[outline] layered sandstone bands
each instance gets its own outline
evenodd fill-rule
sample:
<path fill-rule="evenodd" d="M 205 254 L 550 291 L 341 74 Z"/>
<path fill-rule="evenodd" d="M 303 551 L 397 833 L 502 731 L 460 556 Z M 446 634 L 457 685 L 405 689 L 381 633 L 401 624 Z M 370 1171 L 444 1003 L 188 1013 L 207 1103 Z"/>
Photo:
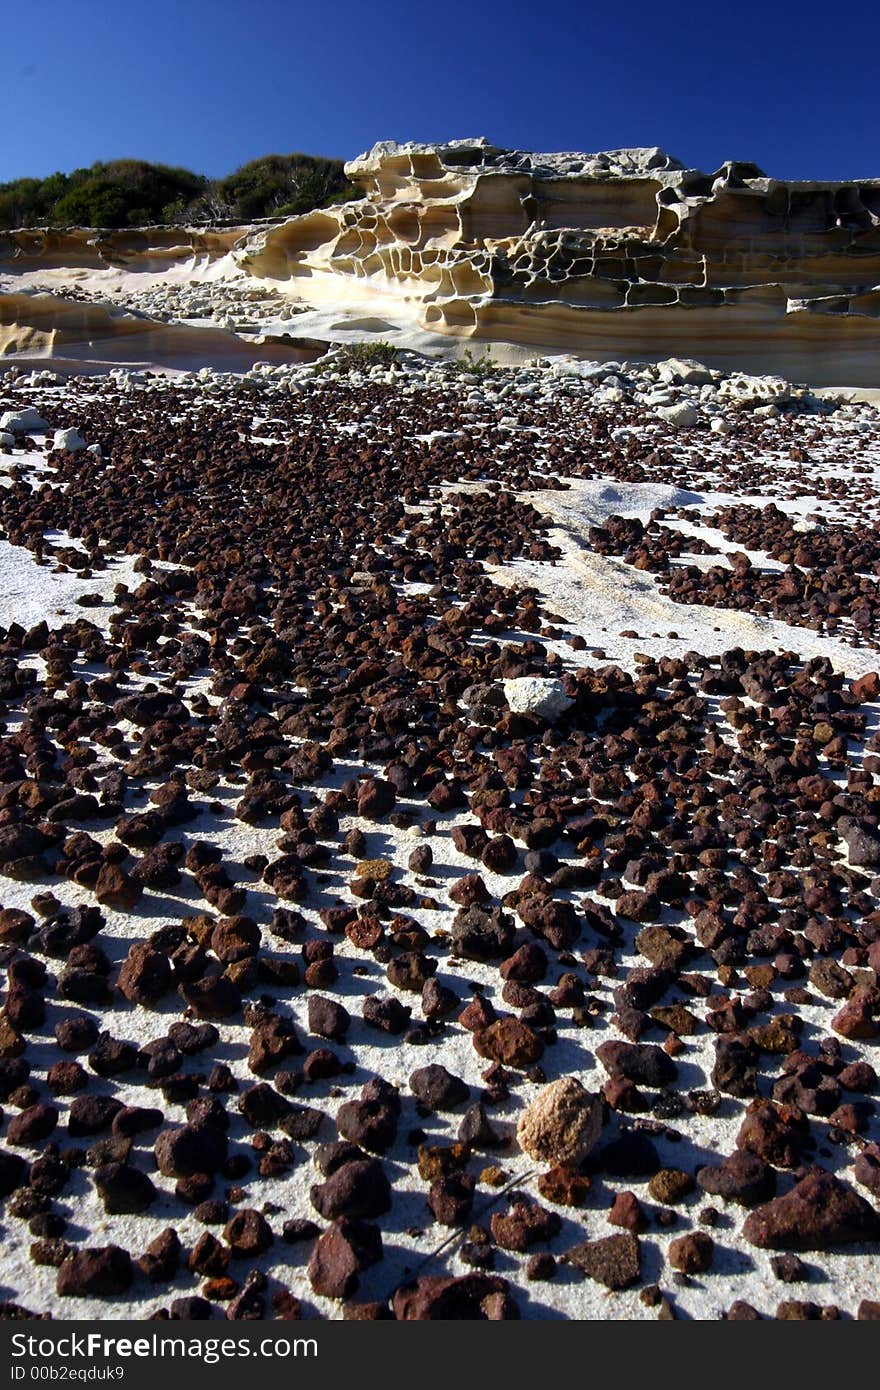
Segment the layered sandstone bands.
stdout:
<path fill-rule="evenodd" d="M 575 353 L 584 357 L 660 359 L 679 352 L 725 370 L 769 371 L 819 384 L 880 386 L 880 181 L 791 183 L 765 177 L 755 165 L 729 162 L 713 175 L 686 169 L 659 149 L 620 150 L 599 154 L 529 154 L 503 150 L 479 140 L 430 145 L 383 143 L 347 166 L 347 175 L 365 191 L 362 200 L 312 213 L 244 235 L 232 256 L 250 274 L 288 283 L 298 298 L 316 306 L 337 306 L 408 318 L 425 331 Z"/>
<path fill-rule="evenodd" d="M 147 226 L 115 230 L 87 228 L 32 228 L 0 232 L 0 266 L 21 271 L 34 267 L 42 270 L 61 269 L 116 269 L 158 273 L 185 262 L 204 267 L 226 255 L 241 238 L 246 229 L 242 227 L 182 228 L 167 226 Z"/>
<path fill-rule="evenodd" d="M 231 370 L 245 370 L 257 360 L 298 361 L 318 356 L 318 351 L 263 338 L 247 344 L 241 336 L 206 325 L 168 323 L 114 302 L 114 298 L 147 285 L 177 285 L 230 275 L 230 251 L 246 230 L 242 227 L 200 229 L 150 226 L 118 230 L 37 228 L 0 232 L 0 357 L 17 365 L 51 358 L 52 366 L 99 370 L 113 364 L 191 369 L 203 364 L 225 365 Z"/>
<path fill-rule="evenodd" d="M 53 365 L 78 369 L 100 369 L 113 364 L 145 367 L 158 362 L 171 369 L 188 370 L 210 364 L 232 371 L 245 371 L 258 361 L 291 363 L 315 360 L 324 350 L 325 345 L 263 335 L 250 338 L 218 328 L 163 322 L 143 314 L 126 312 L 106 303 L 88 303 L 58 295 L 29 292 L 0 293 L 0 362 L 18 365 L 50 359 Z"/>
<path fill-rule="evenodd" d="M 658 148 L 582 153 L 532 154 L 499 149 L 477 139 L 432 145 L 382 143 L 347 166 L 348 177 L 364 191 L 359 200 L 285 220 L 246 227 L 22 230 L 0 234 L 0 354 L 77 361 L 135 360 L 180 366 L 311 357 L 327 342 L 362 330 L 386 333 L 402 345 L 453 355 L 461 338 L 508 346 L 526 354 L 562 352 L 593 360 L 695 358 L 724 371 L 774 374 L 817 385 L 880 388 L 880 181 L 791 183 L 766 177 L 752 164 L 727 162 L 713 175 L 690 170 Z M 230 299 L 255 282 L 281 294 L 259 314 L 249 337 L 181 321 L 173 325 L 180 286 L 228 286 Z M 118 306 L 139 310 L 145 290 L 169 290 L 171 313 L 120 315 Z M 294 330 L 278 301 L 283 295 L 292 310 L 315 309 Z"/>

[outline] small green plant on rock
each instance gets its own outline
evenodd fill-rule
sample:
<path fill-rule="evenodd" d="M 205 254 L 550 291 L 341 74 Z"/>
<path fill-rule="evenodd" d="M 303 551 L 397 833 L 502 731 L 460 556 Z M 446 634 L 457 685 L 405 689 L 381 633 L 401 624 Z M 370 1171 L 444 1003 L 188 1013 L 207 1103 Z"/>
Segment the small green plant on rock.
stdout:
<path fill-rule="evenodd" d="M 365 371 L 377 366 L 389 366 L 398 358 L 398 349 L 384 339 L 375 341 L 364 341 L 345 345 L 340 353 L 320 359 L 315 365 L 314 370 L 319 373 Z"/>
<path fill-rule="evenodd" d="M 462 357 L 456 360 L 457 369 L 462 373 L 479 377 L 491 375 L 501 370 L 500 364 L 491 357 L 491 344 L 480 356 L 476 356 L 470 348 L 466 348 Z"/>

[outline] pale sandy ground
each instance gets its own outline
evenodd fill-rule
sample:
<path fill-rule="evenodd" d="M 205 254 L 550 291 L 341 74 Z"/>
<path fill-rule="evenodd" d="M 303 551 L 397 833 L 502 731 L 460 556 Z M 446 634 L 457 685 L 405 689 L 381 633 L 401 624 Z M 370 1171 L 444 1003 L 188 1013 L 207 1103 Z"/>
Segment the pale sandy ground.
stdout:
<path fill-rule="evenodd" d="M 686 504 L 702 510 L 718 500 L 649 484 L 626 484 L 574 481 L 570 492 L 529 493 L 529 500 L 557 521 L 552 537 L 564 556 L 555 566 L 518 563 L 494 575 L 504 582 L 532 584 L 572 632 L 582 632 L 591 646 L 585 653 L 559 646 L 567 662 L 602 664 L 608 658 L 633 668 L 637 652 L 717 651 L 733 645 L 790 649 L 808 655 L 828 655 L 852 676 L 876 666 L 878 656 L 802 629 L 711 609 L 683 608 L 659 594 L 652 578 L 584 549 L 588 526 L 613 512 L 647 517 L 654 507 Z M 469 1033 L 454 1027 L 428 1048 L 408 1047 L 369 1030 L 356 1018 L 342 1053 L 355 1063 L 358 1082 L 378 1074 L 401 1086 L 405 1097 L 398 1142 L 385 1163 L 396 1192 L 393 1216 L 381 1219 L 386 1259 L 362 1278 L 358 1298 L 384 1297 L 410 1272 L 468 1271 L 454 1253 L 433 1264 L 429 1256 L 450 1234 L 430 1221 L 406 1132 L 417 1123 L 437 1137 L 453 1138 L 459 1116 L 419 1118 L 405 1086 L 411 1071 L 430 1062 L 441 1062 L 479 1093 L 485 1061 L 476 1056 Z M 880 1261 L 865 1252 L 806 1257 L 814 1277 L 809 1284 L 781 1285 L 771 1273 L 768 1254 L 749 1247 L 739 1235 L 743 1209 L 728 1206 L 713 1234 L 719 1248 L 712 1273 L 675 1285 L 661 1255 L 671 1239 L 690 1227 L 707 1200 L 699 1192 L 685 1201 L 678 1225 L 666 1234 L 653 1227 L 645 1240 L 645 1282 L 660 1281 L 680 1316 L 715 1320 L 734 1299 L 746 1299 L 768 1315 L 783 1298 L 810 1298 L 854 1313 L 860 1299 L 880 1299 Z M 114 584 L 130 579 L 132 557 L 87 580 L 50 574 L 26 553 L 2 543 L 0 550 L 0 624 L 82 616 L 99 623 L 108 617 Z M 31 1264 L 26 1224 L 7 1217 L 0 1228 L 2 1293 L 31 1307 L 82 1318 L 142 1317 L 193 1284 L 188 1279 L 156 1292 L 140 1281 L 130 1296 L 58 1305 L 54 1270 Z M 95 1245 L 116 1241 L 136 1254 L 170 1222 L 189 1246 L 205 1229 L 172 1198 L 173 1181 L 153 1175 L 165 1195 L 146 1216 L 107 1218 L 85 1171 L 77 1174 L 58 1206 L 71 1219 L 70 1237 Z M 522 1275 L 526 1257 L 500 1251 L 496 1271 L 513 1279 L 524 1317 L 653 1320 L 635 1290 L 613 1294 L 563 1267 L 551 1284 L 528 1284 Z M 715 1118 L 686 1115 L 670 1123 L 681 1138 L 654 1137 L 664 1163 L 689 1168 L 732 1150 L 742 1114 L 742 1103 L 725 1096 Z M 136 916 L 109 912 L 101 943 L 117 963 L 133 940 L 201 905 L 173 894 L 147 892 Z M 231 815 L 238 791 L 223 785 L 211 796 L 225 803 L 223 815 L 203 814 L 181 838 L 216 838 L 234 860 L 272 848 L 278 832 L 247 827 Z M 606 1078 L 593 1053 L 614 1031 L 606 1020 L 585 1031 L 560 1017 L 560 1041 L 547 1059 L 552 1074 L 571 1073 L 593 1088 Z M 292 1216 L 313 1217 L 308 1188 L 320 1177 L 300 1149 L 298 1166 L 287 1178 L 257 1184 L 254 1204 L 274 1203 L 273 1228 Z M 273 1251 L 257 1263 L 330 1318 L 340 1316 L 336 1305 L 313 1295 L 304 1270 L 309 1246 L 289 1248 L 277 1241 Z M 571 1213 L 560 1207 L 564 1230 L 552 1247 L 557 1253 L 576 1241 L 609 1234 L 606 1192 L 632 1187 L 632 1182 L 598 1182 L 589 1210 Z M 160 1035 L 179 1012 L 172 997 L 156 1013 L 116 1001 L 113 1010 L 113 1033 L 144 1043 Z M 706 1087 L 714 1055 L 709 1031 L 688 1040 L 678 1061 L 682 1090 Z M 450 844 L 448 816 L 431 839 L 438 890 L 475 866 Z M 366 825 L 369 856 L 388 855 L 403 871 L 419 834 Z M 370 976 L 357 977 L 343 967 L 335 992 L 358 1013 L 362 995 L 385 984 L 381 967 L 369 961 Z M 227 1061 L 241 1081 L 252 1080 L 245 1065 L 248 1029 L 225 1025 L 218 1059 Z M 505 1153 L 497 1161 L 536 1196 L 534 1169 L 526 1156 Z M 538 1088 L 524 1081 L 494 1118 L 511 1130 L 517 1114 Z M 825 1031 L 837 1006 L 827 1001 L 803 1010 L 807 1046 L 814 1029 Z M 271 909 L 269 897 L 243 869 L 240 877 L 252 885 L 245 911 L 265 922 Z M 480 981 L 496 996 L 500 982 L 496 970 L 462 961 L 459 976 Z M 2 881 L 2 905 L 27 907 L 34 887 Z M 298 1097 L 334 1113 L 339 1102 L 325 1081 Z M 115 1077 L 112 1090 L 124 1102 L 145 1104 L 144 1089 Z M 449 924 L 452 907 L 418 914 L 428 930 Z M 102 592 L 107 602 L 102 609 L 77 609 L 74 598 L 83 592 Z M 51 888 L 64 903 L 85 900 L 82 889 L 55 880 Z M 846 1149 L 821 1149 L 820 1161 L 835 1169 L 848 1161 Z M 491 893 L 501 896 L 518 881 L 484 872 Z M 304 993 L 289 1000 L 290 1013 L 307 1032 Z M 63 1055 L 47 1041 L 35 1049 L 41 1068 Z M 496 1199 L 490 1188 L 480 1186 L 473 1219 Z M 232 1139 L 246 1133 L 232 1103 Z M 342 782 L 354 769 L 337 762 L 332 781 Z M 356 954 L 344 939 L 336 951 L 342 961 Z M 182 1121 L 183 1108 L 165 1105 L 169 1120 Z M 614 981 L 601 980 L 598 993 L 609 1000 Z M 50 1004 L 46 1036 L 61 1012 Z M 294 952 L 272 937 L 272 953 Z M 446 959 L 441 966 L 447 983 L 455 975 Z M 880 481 L 880 457 L 874 456 L 872 477 Z M 627 627 L 638 631 L 638 640 L 619 637 Z M 0 470 L 13 461 L 0 455 Z M 631 941 L 627 964 L 636 960 Z"/>
<path fill-rule="evenodd" d="M 878 654 L 867 649 L 845 650 L 840 641 L 772 619 L 717 608 L 685 607 L 660 592 L 652 575 L 638 572 L 617 557 L 599 555 L 588 548 L 587 531 L 614 513 L 647 521 L 654 507 L 691 507 L 695 516 L 739 499 L 723 493 L 694 494 L 662 484 L 622 484 L 616 481 L 569 479 L 570 491 L 529 492 L 528 501 L 555 522 L 549 538 L 563 553 L 556 566 L 520 561 L 491 572 L 499 582 L 524 584 L 537 589 L 547 606 L 564 618 L 567 628 L 581 633 L 605 658 L 633 670 L 636 653 L 682 655 L 690 649 L 714 656 L 730 648 L 794 650 L 806 659 L 822 655 L 854 677 L 876 668 Z M 691 529 L 727 552 L 743 549 L 726 541 L 717 529 L 696 525 Z M 716 564 L 718 555 L 689 557 L 688 563 Z M 775 567 L 777 563 L 756 552 L 748 552 L 753 561 Z M 571 651 L 562 643 L 556 649 L 571 661 Z M 634 630 L 638 637 L 622 637 L 625 630 Z M 761 506 L 764 499 L 751 499 Z"/>

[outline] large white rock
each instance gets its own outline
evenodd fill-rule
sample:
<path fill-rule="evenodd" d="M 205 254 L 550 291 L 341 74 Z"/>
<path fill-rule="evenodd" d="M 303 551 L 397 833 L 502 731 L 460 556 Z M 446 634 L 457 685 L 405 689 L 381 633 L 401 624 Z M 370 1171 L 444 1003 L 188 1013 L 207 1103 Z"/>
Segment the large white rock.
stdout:
<path fill-rule="evenodd" d="M 534 714 L 552 722 L 573 705 L 574 701 L 565 694 L 561 679 L 528 676 L 510 679 L 504 682 L 504 695 L 510 710 L 515 713 Z"/>
<path fill-rule="evenodd" d="M 50 426 L 40 415 L 36 408 L 30 406 L 4 412 L 0 417 L 0 430 L 32 433 L 33 432 L 46 432 Z"/>
<path fill-rule="evenodd" d="M 680 402 L 673 405 L 658 408 L 656 414 L 668 424 L 676 428 L 692 428 L 699 422 L 699 413 L 695 407 L 686 402 Z"/>
<path fill-rule="evenodd" d="M 612 386 L 602 388 L 596 392 L 595 397 L 596 402 L 600 404 L 625 404 L 628 399 L 626 392 L 620 387 Z"/>
<path fill-rule="evenodd" d="M 710 383 L 718 373 L 714 373 L 703 364 L 690 359 L 673 358 L 657 363 L 657 373 L 659 380 L 666 382 L 678 382 L 686 384 L 698 385 Z"/>
<path fill-rule="evenodd" d="M 719 396 L 736 403 L 769 404 L 777 404 L 786 402 L 791 398 L 792 390 L 791 384 L 782 378 L 774 376 L 738 375 L 723 380 L 718 389 Z"/>
<path fill-rule="evenodd" d="M 52 449 L 70 452 L 77 452 L 87 448 L 86 441 L 76 428 L 55 431 Z"/>

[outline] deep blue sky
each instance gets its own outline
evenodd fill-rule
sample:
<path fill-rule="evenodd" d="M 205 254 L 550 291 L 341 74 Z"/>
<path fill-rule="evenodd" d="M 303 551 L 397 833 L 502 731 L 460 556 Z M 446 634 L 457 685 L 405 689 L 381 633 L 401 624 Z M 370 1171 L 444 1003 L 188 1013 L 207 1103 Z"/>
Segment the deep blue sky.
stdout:
<path fill-rule="evenodd" d="M 216 177 L 263 153 L 297 150 L 350 158 L 379 139 L 441 139 L 485 134 L 496 144 L 547 150 L 659 144 L 689 164 L 713 171 L 725 158 L 751 159 L 779 178 L 880 177 L 877 53 L 880 48 L 880 4 L 875 0 L 740 0 L 735 5 L 718 0 L 567 0 L 555 5 L 535 0 L 332 0 L 249 0 L 18 0 L 4 6 L 0 180 L 70 169 L 101 159 L 128 156 L 181 164 Z"/>

